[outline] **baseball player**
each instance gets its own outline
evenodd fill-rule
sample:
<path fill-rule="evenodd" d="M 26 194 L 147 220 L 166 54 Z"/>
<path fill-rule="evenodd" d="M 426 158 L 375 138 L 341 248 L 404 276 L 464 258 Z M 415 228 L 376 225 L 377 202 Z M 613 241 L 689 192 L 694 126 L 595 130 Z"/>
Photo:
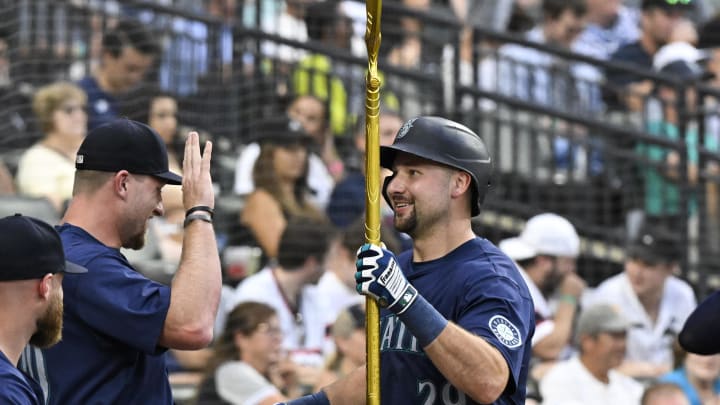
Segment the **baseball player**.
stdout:
<path fill-rule="evenodd" d="M 212 220 L 214 200 L 210 170 L 212 144 L 208 141 L 202 154 L 197 133 L 191 132 L 186 142 L 182 177 L 169 171 L 165 144 L 155 130 L 141 123 L 125 119 L 119 119 L 93 129 L 84 140 L 77 154 L 73 199 L 58 229 L 67 258 L 89 270 L 84 277 L 65 278 L 63 341 L 50 349 L 26 351 L 27 368 L 47 390 L 48 404 L 173 404 L 164 355 L 167 349 L 197 350 L 210 344 L 221 288 L 221 271 Z M 173 279 L 171 288 L 148 279 L 134 269 L 120 251 L 121 247 L 136 249 L 142 248 L 149 218 L 163 215 L 161 191 L 166 184 L 181 185 L 186 213 L 182 258 Z"/>
<path fill-rule="evenodd" d="M 44 404 L 44 394 L 40 385 L 32 378 L 16 368 L 23 348 L 28 343 L 41 347 L 49 347 L 57 343 L 61 338 L 63 314 L 63 294 L 62 281 L 65 273 L 86 273 L 86 269 L 65 261 L 60 238 L 56 231 L 49 225 L 37 219 L 18 214 L 0 219 L 0 257 L 3 261 L 0 265 L 0 404 L 28 404 L 39 405 Z"/>
<path fill-rule="evenodd" d="M 526 285 L 512 261 L 490 242 L 472 233 L 470 218 L 479 214 L 492 170 L 491 160 L 483 141 L 468 128 L 449 120 L 436 117 L 418 117 L 405 122 L 392 146 L 381 147 L 381 165 L 394 171 L 384 182 L 383 195 L 393 209 L 395 228 L 413 237 L 413 249 L 398 256 L 381 247 L 365 244 L 358 251 L 356 280 L 358 291 L 377 300 L 383 308 L 380 313 L 381 397 L 385 404 L 523 404 L 534 324 L 532 299 Z M 293 405 L 365 403 L 365 368 L 361 368 L 317 393 L 288 402 Z"/>

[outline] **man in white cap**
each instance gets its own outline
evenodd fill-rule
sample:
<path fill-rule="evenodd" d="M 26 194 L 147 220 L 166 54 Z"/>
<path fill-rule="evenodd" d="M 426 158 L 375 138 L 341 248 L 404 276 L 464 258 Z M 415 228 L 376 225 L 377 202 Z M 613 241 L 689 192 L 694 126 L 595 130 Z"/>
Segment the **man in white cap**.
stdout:
<path fill-rule="evenodd" d="M 567 219 L 553 213 L 544 213 L 530 218 L 519 236 L 501 241 L 499 245 L 500 249 L 518 264 L 521 273 L 531 293 L 535 309 L 536 332 L 532 340 L 533 356 L 543 361 L 558 360 L 572 338 L 572 326 L 576 311 L 578 301 L 585 288 L 585 283 L 576 272 L 576 259 L 579 254 L 579 237 L 574 227 Z"/>

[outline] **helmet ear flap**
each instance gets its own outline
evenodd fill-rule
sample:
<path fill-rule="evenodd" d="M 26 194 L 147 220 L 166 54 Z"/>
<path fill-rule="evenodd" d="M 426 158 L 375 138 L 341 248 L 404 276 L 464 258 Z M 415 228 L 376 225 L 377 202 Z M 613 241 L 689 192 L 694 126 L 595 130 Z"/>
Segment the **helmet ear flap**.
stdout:
<path fill-rule="evenodd" d="M 393 174 L 386 177 L 383 182 L 382 190 L 382 194 L 385 200 L 388 204 L 388 206 L 392 207 L 392 205 L 389 197 L 387 194 L 387 189 L 390 183 L 396 175 L 396 172 L 393 172 Z"/>

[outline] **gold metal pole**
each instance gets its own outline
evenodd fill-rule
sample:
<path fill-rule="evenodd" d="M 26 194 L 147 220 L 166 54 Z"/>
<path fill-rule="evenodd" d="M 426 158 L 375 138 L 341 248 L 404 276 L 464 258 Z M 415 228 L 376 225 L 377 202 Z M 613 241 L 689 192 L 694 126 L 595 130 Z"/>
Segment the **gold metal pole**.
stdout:
<path fill-rule="evenodd" d="M 365 39 L 368 56 L 368 69 L 366 79 L 366 158 L 365 164 L 366 182 L 366 206 L 365 235 L 367 243 L 380 244 L 380 176 L 379 141 L 379 115 L 380 105 L 379 90 L 381 82 L 378 73 L 378 55 L 381 39 L 380 27 L 382 6 L 382 0 L 366 0 L 366 14 L 367 18 Z M 366 377 L 367 387 L 366 396 L 368 405 L 379 405 L 380 401 L 379 308 L 376 302 L 368 297 L 366 301 L 366 334 L 367 372 Z"/>

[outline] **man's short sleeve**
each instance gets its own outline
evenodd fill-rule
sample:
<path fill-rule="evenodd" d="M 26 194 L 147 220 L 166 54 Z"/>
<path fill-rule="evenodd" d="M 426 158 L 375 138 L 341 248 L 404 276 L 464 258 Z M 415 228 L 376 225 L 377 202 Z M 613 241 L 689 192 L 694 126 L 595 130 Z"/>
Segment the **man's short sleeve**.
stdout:
<path fill-rule="evenodd" d="M 64 283 L 66 296 L 65 301 L 67 313 L 75 316 L 98 332 L 109 336 L 145 353 L 152 354 L 157 352 L 157 347 L 170 303 L 170 288 L 166 286 L 148 279 L 125 264 L 120 257 L 100 256 L 86 264 L 92 270 L 80 277 L 66 277 Z"/>
<path fill-rule="evenodd" d="M 513 280 L 503 277 L 495 277 L 483 283 L 473 283 L 469 285 L 464 297 L 466 304 L 457 321 L 459 325 L 470 332 L 482 337 L 501 352 L 508 364 L 513 382 L 515 387 L 520 378 L 523 362 L 530 352 L 531 338 L 534 331 L 534 311 L 531 298 L 527 292 L 522 290 Z"/>

